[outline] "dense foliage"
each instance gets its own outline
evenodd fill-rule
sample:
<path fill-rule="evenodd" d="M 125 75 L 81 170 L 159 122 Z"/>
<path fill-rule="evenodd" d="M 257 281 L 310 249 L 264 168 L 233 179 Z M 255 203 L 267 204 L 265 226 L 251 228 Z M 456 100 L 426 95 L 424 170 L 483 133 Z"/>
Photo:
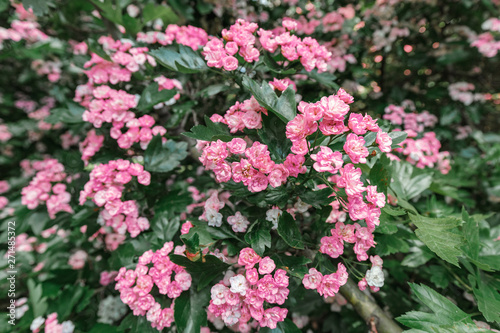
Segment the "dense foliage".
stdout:
<path fill-rule="evenodd" d="M 500 52 L 500 1 L 492 0 L 269 1 L 153 0 L 4 0 L 0 2 L 0 240 L 1 332 L 287 332 L 491 332 L 500 329 Z"/>

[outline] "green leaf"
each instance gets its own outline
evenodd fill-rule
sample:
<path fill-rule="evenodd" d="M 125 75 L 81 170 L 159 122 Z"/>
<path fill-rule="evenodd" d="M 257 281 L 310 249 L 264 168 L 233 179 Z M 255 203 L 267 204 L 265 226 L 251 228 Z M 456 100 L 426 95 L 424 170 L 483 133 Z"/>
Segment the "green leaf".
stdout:
<path fill-rule="evenodd" d="M 245 88 L 249 90 L 261 106 L 272 112 L 280 118 L 283 122 L 287 123 L 296 116 L 296 109 L 295 94 L 291 86 L 290 86 L 283 92 L 279 98 L 266 80 L 262 82 L 261 86 L 247 76 L 243 76 L 242 83 Z"/>
<path fill-rule="evenodd" d="M 428 286 L 422 284 L 420 285 L 413 283 L 409 283 L 412 290 L 417 297 L 421 302 L 432 310 L 437 316 L 446 318 L 453 321 L 464 321 L 470 319 L 469 315 L 461 310 L 447 298 L 439 294 Z"/>
<path fill-rule="evenodd" d="M 165 5 L 156 5 L 153 3 L 148 3 L 143 9 L 142 14 L 143 22 L 145 23 L 161 18 L 164 22 L 165 26 L 166 25 L 178 22 L 179 19 L 177 15 L 173 12 L 171 8 Z"/>
<path fill-rule="evenodd" d="M 247 231 L 245 235 L 245 241 L 250 244 L 255 251 L 258 255 L 263 256 L 266 247 L 271 248 L 271 238 L 270 229 L 266 223 L 261 222 L 257 221 L 253 223 Z"/>
<path fill-rule="evenodd" d="M 391 147 L 392 149 L 400 147 L 399 144 L 404 141 L 407 137 L 408 134 L 404 131 L 394 131 L 387 134 L 391 137 L 392 141 Z"/>
<path fill-rule="evenodd" d="M 202 326 L 207 326 L 207 314 L 205 308 L 209 305 L 210 295 L 208 290 L 204 290 L 200 292 L 196 292 L 192 287 L 188 291 L 184 291 L 175 301 L 174 310 L 174 317 L 177 330 L 184 333 L 199 333 Z"/>
<path fill-rule="evenodd" d="M 29 279 L 27 283 L 29 295 L 29 301 L 33 310 L 33 314 L 34 318 L 45 315 L 48 305 L 45 297 L 42 298 L 42 294 L 43 292 L 41 284 L 36 285 L 32 279 Z"/>
<path fill-rule="evenodd" d="M 409 251 L 409 246 L 407 242 L 397 233 L 393 234 L 387 234 L 377 235 L 376 239 L 378 244 L 375 250 L 378 255 L 384 256 L 400 252 L 405 253 Z"/>
<path fill-rule="evenodd" d="M 293 69 L 286 69 L 281 65 L 278 64 L 269 52 L 264 52 L 264 56 L 263 59 L 265 64 L 269 70 L 275 73 L 281 74 L 284 75 L 288 75 L 295 74 L 296 70 L 292 68 Z M 280 53 L 279 57 L 282 57 Z"/>
<path fill-rule="evenodd" d="M 103 1 L 95 0 L 91 0 L 91 1 L 94 5 L 100 9 L 100 13 L 101 15 L 109 20 L 114 23 L 122 25 L 123 24 L 122 17 L 122 8 L 121 8 L 113 3 L 113 0 L 101 0 Z"/>
<path fill-rule="evenodd" d="M 277 229 L 278 233 L 288 245 L 294 248 L 300 249 L 304 249 L 304 245 L 302 240 L 302 236 L 296 222 L 293 218 L 288 212 L 284 212 L 281 216 L 278 222 L 278 227 Z"/>
<path fill-rule="evenodd" d="M 465 223 L 462 228 L 464 239 L 467 241 L 463 248 L 464 251 L 471 259 L 476 260 L 478 259 L 479 251 L 479 227 L 478 223 L 475 219 L 471 218 L 463 206 L 462 211 L 462 218 Z"/>
<path fill-rule="evenodd" d="M 100 323 L 96 323 L 88 333 L 114 333 L 119 332 L 118 327 L 107 324 Z"/>
<path fill-rule="evenodd" d="M 179 51 L 177 51 L 175 47 L 163 47 L 149 52 L 160 64 L 174 71 L 185 73 L 196 73 L 207 70 L 208 68 L 203 58 L 198 53 L 188 46 L 179 45 Z"/>
<path fill-rule="evenodd" d="M 458 256 L 462 255 L 462 252 L 459 248 L 464 242 L 462 235 L 448 230 L 454 229 L 461 224 L 461 220 L 455 217 L 435 218 L 430 218 L 419 215 L 409 214 L 410 219 L 418 229 L 415 232 L 418 238 L 424 242 L 429 248 L 431 250 L 444 260 L 458 267 Z"/>
<path fill-rule="evenodd" d="M 200 125 L 195 126 L 191 128 L 191 132 L 182 133 L 183 135 L 194 139 L 208 141 L 215 141 L 219 139 L 223 141 L 228 142 L 232 140 L 233 136 L 230 135 L 227 125 L 220 123 L 215 123 L 210 120 L 206 115 L 205 120 L 206 126 Z"/>
<path fill-rule="evenodd" d="M 169 172 L 176 168 L 187 155 L 187 142 L 176 142 L 172 140 L 162 143 L 162 137 L 158 135 L 152 139 L 147 148 L 144 155 L 145 167 L 146 171 L 159 172 Z"/>
<path fill-rule="evenodd" d="M 390 183 L 390 174 L 391 176 L 390 161 L 386 155 L 382 155 L 375 163 L 370 171 L 369 178 L 371 184 L 377 186 L 377 191 L 387 194 L 387 189 Z"/>
<path fill-rule="evenodd" d="M 487 321 L 500 323 L 500 291 L 494 287 L 494 280 L 483 273 L 482 272 L 477 280 L 478 286 L 473 288 L 473 292 L 478 304 L 479 309 L 486 319 Z"/>
<path fill-rule="evenodd" d="M 158 213 L 158 211 L 152 221 L 152 230 L 155 236 L 160 240 L 161 244 L 172 240 L 175 235 L 180 227 L 180 220 L 178 216 L 174 217 L 175 218 L 169 220 L 166 213 Z"/>
<path fill-rule="evenodd" d="M 32 9 L 35 16 L 39 17 L 44 15 L 48 13 L 49 11 L 49 6 L 48 8 L 49 1 L 47 0 L 22 0 L 23 7 L 27 10 Z"/>
<path fill-rule="evenodd" d="M 306 265 L 312 261 L 304 256 L 295 257 L 297 256 L 288 256 L 284 254 L 275 254 L 270 257 L 275 261 L 277 268 L 281 268 L 286 270 L 289 274 L 297 277 L 303 279 L 304 275 L 308 273 L 308 268 Z"/>
<path fill-rule="evenodd" d="M 332 189 L 328 188 L 324 188 L 324 189 L 314 191 L 310 189 L 308 189 L 303 193 L 299 195 L 300 199 L 306 203 L 312 205 L 316 208 L 321 208 L 322 206 L 330 204 L 334 199 L 335 198 L 329 197 L 333 192 Z"/>
<path fill-rule="evenodd" d="M 82 116 L 85 110 L 85 109 L 74 103 L 68 103 L 66 108 L 56 108 L 51 110 L 51 113 L 44 121 L 51 124 L 59 123 L 59 122 L 71 124 L 83 123 Z"/>
<path fill-rule="evenodd" d="M 186 206 L 193 202 L 191 196 L 188 192 L 182 193 L 179 191 L 171 191 L 161 197 L 155 205 L 155 210 L 156 214 L 164 214 L 170 219 L 172 219 L 178 215 L 178 213 L 184 212 L 186 210 Z"/>
<path fill-rule="evenodd" d="M 196 282 L 197 290 L 200 291 L 213 281 L 215 278 L 228 269 L 229 265 L 223 262 L 216 257 L 211 255 L 207 255 L 201 258 L 197 261 L 190 261 L 187 257 L 179 255 L 172 254 L 168 257 L 175 263 L 185 268 L 193 277 Z"/>
<path fill-rule="evenodd" d="M 269 150 L 276 159 L 281 161 L 285 159 L 289 153 L 292 143 L 286 136 L 286 123 L 282 122 L 278 117 L 271 113 L 267 116 L 262 114 L 262 129 L 257 130 L 259 136 L 264 144 L 268 146 Z"/>
<path fill-rule="evenodd" d="M 134 36 L 143 29 L 143 25 L 139 19 L 134 18 L 127 14 L 125 14 L 122 18 L 123 25 L 126 30 L 126 32 Z"/>
<path fill-rule="evenodd" d="M 305 74 L 319 83 L 325 86 L 333 89 L 337 90 L 341 87 L 334 81 L 338 78 L 333 74 L 324 72 L 325 73 L 318 73 L 316 69 L 310 72 L 304 71 L 303 71 Z"/>
<path fill-rule="evenodd" d="M 432 173 L 415 168 L 410 164 L 406 162 L 392 161 L 391 165 L 393 182 L 391 183 L 391 187 L 397 195 L 399 199 L 409 200 L 417 196 L 430 187 L 432 180 Z"/>
<path fill-rule="evenodd" d="M 168 90 L 166 89 L 159 91 L 158 83 L 154 82 L 146 87 L 141 95 L 139 102 L 136 108 L 141 111 L 147 111 L 157 104 L 168 101 L 176 95 L 177 91 L 173 89 Z"/>

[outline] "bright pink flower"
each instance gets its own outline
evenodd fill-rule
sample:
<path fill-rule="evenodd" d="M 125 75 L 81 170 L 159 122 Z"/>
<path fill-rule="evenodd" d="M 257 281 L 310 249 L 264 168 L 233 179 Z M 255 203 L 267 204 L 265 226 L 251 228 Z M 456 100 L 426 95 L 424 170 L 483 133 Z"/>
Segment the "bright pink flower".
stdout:
<path fill-rule="evenodd" d="M 321 145 L 320 150 L 317 154 L 312 154 L 311 157 L 315 162 L 313 166 L 316 171 L 321 172 L 326 172 L 335 173 L 343 166 L 342 154 L 337 151 L 333 152 L 330 148 Z"/>
<path fill-rule="evenodd" d="M 276 267 L 276 266 L 273 260 L 269 257 L 263 257 L 259 263 L 259 273 L 262 275 L 269 274 L 273 272 Z"/>
<path fill-rule="evenodd" d="M 366 163 L 366 158 L 369 154 L 368 149 L 364 146 L 365 142 L 364 137 L 359 137 L 355 134 L 352 133 L 347 136 L 346 141 L 344 145 L 344 150 L 349 156 L 353 163 Z"/>
<path fill-rule="evenodd" d="M 260 262 L 261 258 L 252 248 L 247 248 L 241 249 L 240 254 L 238 260 L 238 264 L 246 266 L 245 267 L 245 269 L 248 269 L 253 268 L 254 265 Z"/>
<path fill-rule="evenodd" d="M 310 268 L 308 274 L 305 274 L 304 279 L 303 277 L 302 283 L 306 289 L 316 289 L 320 286 L 323 276 L 321 273 L 314 268 Z"/>

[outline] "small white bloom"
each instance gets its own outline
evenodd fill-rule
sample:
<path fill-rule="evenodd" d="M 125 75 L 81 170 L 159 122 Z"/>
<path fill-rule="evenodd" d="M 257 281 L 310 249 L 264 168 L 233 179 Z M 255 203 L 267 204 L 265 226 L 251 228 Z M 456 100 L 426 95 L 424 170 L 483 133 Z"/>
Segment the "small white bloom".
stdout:
<path fill-rule="evenodd" d="M 62 322 L 62 333 L 73 333 L 74 331 L 75 325 L 70 321 L 64 321 L 66 322 Z"/>
<path fill-rule="evenodd" d="M 244 276 L 240 274 L 236 275 L 236 276 L 229 278 L 231 286 L 230 291 L 234 293 L 238 293 L 243 296 L 247 295 L 246 294 L 246 291 L 249 287 L 248 282 Z"/>
<path fill-rule="evenodd" d="M 366 272 L 366 276 L 365 277 L 368 285 L 374 287 L 379 287 L 379 288 L 383 287 L 384 283 L 384 274 L 380 266 L 375 266 Z"/>
<path fill-rule="evenodd" d="M 40 317 L 35 318 L 31 324 L 30 327 L 31 331 L 34 331 L 41 327 L 44 324 L 45 320 L 43 317 L 39 316 Z"/>
<path fill-rule="evenodd" d="M 272 222 L 273 226 L 272 229 L 275 230 L 276 230 L 278 226 L 278 222 L 280 215 L 281 217 L 282 211 L 278 208 L 272 208 L 266 212 L 266 220 Z"/>

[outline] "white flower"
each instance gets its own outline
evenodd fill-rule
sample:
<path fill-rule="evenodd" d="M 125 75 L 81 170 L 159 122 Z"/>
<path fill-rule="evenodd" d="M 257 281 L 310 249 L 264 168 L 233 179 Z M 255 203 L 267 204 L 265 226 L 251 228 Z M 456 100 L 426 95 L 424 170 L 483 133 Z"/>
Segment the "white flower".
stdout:
<path fill-rule="evenodd" d="M 379 288 L 383 287 L 384 283 L 384 274 L 380 266 L 375 266 L 366 272 L 366 276 L 365 277 L 368 285 L 374 287 L 379 287 Z"/>
<path fill-rule="evenodd" d="M 305 203 L 299 198 L 295 204 L 294 207 L 298 212 L 303 214 L 303 213 L 307 212 L 307 210 L 312 206 L 306 203 Z"/>
<path fill-rule="evenodd" d="M 234 293 L 238 293 L 243 296 L 247 295 L 246 294 L 246 290 L 249 288 L 248 282 L 245 277 L 241 274 L 239 274 L 235 276 L 230 278 L 230 282 L 231 286 L 230 291 Z"/>
<path fill-rule="evenodd" d="M 211 298 L 213 302 L 213 304 L 217 305 L 221 305 L 225 303 L 226 303 L 226 301 L 225 296 L 228 290 L 229 289 L 220 283 L 215 285 L 211 288 Z"/>
<path fill-rule="evenodd" d="M 280 215 L 281 217 L 282 211 L 278 208 L 272 208 L 266 212 L 266 220 L 272 222 L 273 226 L 272 229 L 275 230 L 276 230 L 278 226 L 278 222 Z"/>
<path fill-rule="evenodd" d="M 213 209 L 207 209 L 206 212 L 206 216 L 208 223 L 209 226 L 216 227 L 220 227 L 222 224 L 222 214 Z"/>
<path fill-rule="evenodd" d="M 44 324 L 45 320 L 43 317 L 39 316 L 40 317 L 35 318 L 31 324 L 30 327 L 31 331 L 34 331 L 41 327 Z"/>
<path fill-rule="evenodd" d="M 127 307 L 121 300 L 119 296 L 113 297 L 114 296 L 109 296 L 100 302 L 98 310 L 98 322 L 108 324 L 112 324 L 120 319 L 125 315 L 127 311 Z"/>
<path fill-rule="evenodd" d="M 73 333 L 74 331 L 75 325 L 70 321 L 64 321 L 66 322 L 62 322 L 62 333 Z"/>

